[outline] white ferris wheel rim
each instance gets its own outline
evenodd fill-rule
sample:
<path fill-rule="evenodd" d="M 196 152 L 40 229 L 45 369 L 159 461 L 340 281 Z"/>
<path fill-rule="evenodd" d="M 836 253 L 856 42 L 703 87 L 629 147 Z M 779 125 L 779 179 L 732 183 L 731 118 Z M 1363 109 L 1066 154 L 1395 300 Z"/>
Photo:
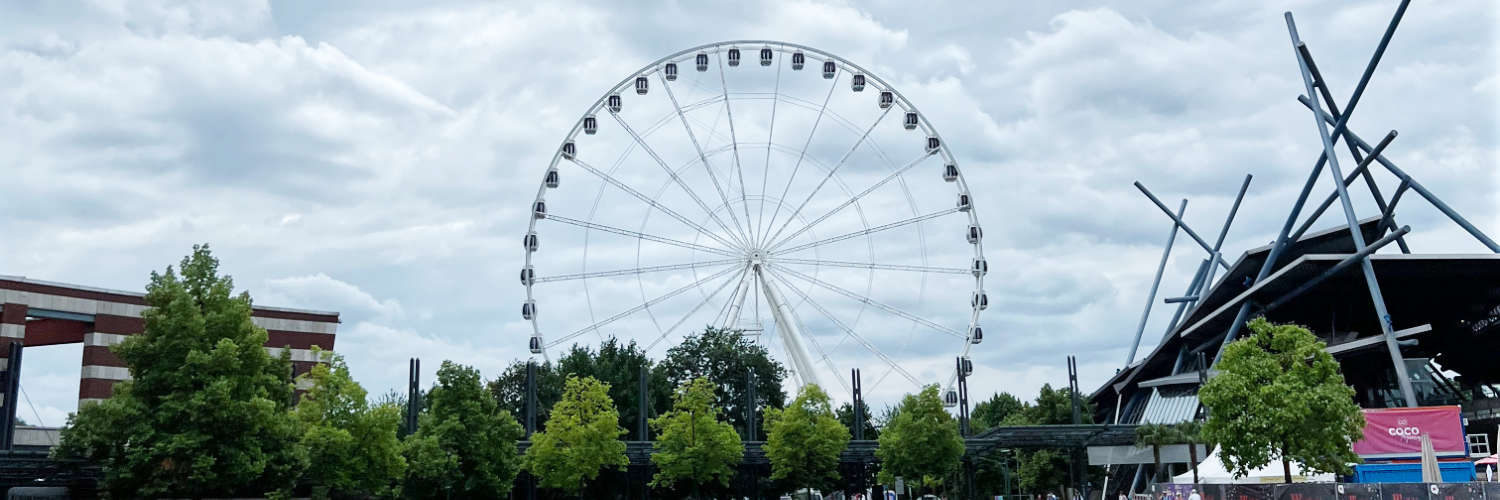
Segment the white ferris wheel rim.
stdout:
<path fill-rule="evenodd" d="M 865 85 L 873 87 L 875 90 L 889 92 L 894 99 L 881 115 L 881 119 L 891 110 L 901 110 L 907 113 L 915 113 L 918 118 L 915 129 L 919 130 L 929 138 L 937 138 L 940 145 L 935 151 L 931 151 L 895 171 L 879 183 L 860 195 L 853 197 L 843 205 L 825 214 L 824 218 L 832 215 L 852 203 L 858 211 L 858 199 L 886 182 L 900 178 L 906 170 L 930 157 L 940 157 L 945 165 L 958 165 L 948 144 L 928 118 L 910 101 L 897 89 L 876 74 L 861 66 L 848 60 L 828 52 L 809 46 L 793 43 L 769 40 L 731 40 L 704 44 L 681 50 L 647 64 L 628 75 L 619 82 L 607 90 L 595 101 L 588 108 L 577 120 L 561 142 L 544 172 L 555 172 L 560 163 L 567 161 L 586 169 L 593 170 L 599 168 L 587 164 L 572 156 L 564 153 L 564 147 L 573 142 L 584 128 L 584 119 L 604 115 L 609 115 L 618 121 L 622 119 L 613 111 L 608 108 L 608 100 L 613 96 L 623 96 L 630 90 L 638 78 L 656 76 L 659 82 L 671 93 L 667 78 L 662 75 L 663 69 L 668 63 L 675 63 L 685 61 L 690 61 L 699 54 L 712 53 L 720 56 L 720 66 L 721 78 L 725 78 L 724 74 L 722 54 L 730 49 L 741 49 L 753 54 L 763 49 L 769 49 L 777 54 L 776 64 L 783 64 L 779 55 L 801 54 L 810 63 L 834 62 L 837 74 L 849 73 L 853 75 L 861 75 L 865 81 Z M 706 278 L 696 280 L 685 287 L 681 287 L 657 299 L 665 299 L 685 292 L 689 289 L 698 290 L 700 294 L 704 293 L 702 285 L 728 274 L 732 274 L 736 269 L 732 264 L 741 260 L 740 256 L 727 256 L 723 261 L 707 262 L 698 262 L 674 266 L 649 266 L 645 268 L 639 266 L 639 244 L 643 241 L 655 241 L 659 243 L 675 244 L 656 240 L 646 237 L 651 235 L 639 233 L 630 236 L 635 236 L 637 243 L 637 268 L 633 270 L 638 277 L 645 272 L 680 270 L 686 269 L 694 272 L 694 277 L 701 268 L 716 265 L 731 264 L 729 268 L 710 275 Z M 782 273 L 791 275 L 804 283 L 820 285 L 824 288 L 858 300 L 862 298 L 865 306 L 873 305 L 886 312 L 897 315 L 905 314 L 905 318 L 913 321 L 913 330 L 926 319 L 920 318 L 873 301 L 867 297 L 856 298 L 854 293 L 837 286 L 817 279 L 815 272 L 810 275 L 782 266 L 777 266 Z M 797 307 L 801 307 L 801 304 L 811 304 L 835 323 L 839 324 L 846 332 L 845 340 L 850 336 L 858 338 L 858 334 L 842 324 L 839 319 L 826 311 L 797 287 L 785 276 L 779 274 L 770 279 L 760 283 L 769 283 L 772 288 L 767 288 L 765 293 L 775 293 L 774 288 L 782 288 L 791 290 L 800 295 L 801 301 Z M 945 381 L 939 380 L 933 380 L 919 381 L 901 368 L 899 364 L 891 360 L 864 340 L 860 339 L 870 351 L 891 367 L 886 372 L 882 379 L 896 371 L 898 371 L 917 385 L 938 384 L 947 391 L 951 391 L 957 377 L 958 366 L 947 376 Z M 962 343 L 962 348 L 955 354 L 961 358 L 967 360 L 971 350 L 978 342 L 970 340 L 968 336 L 979 329 L 981 312 L 985 308 L 975 304 L 972 309 L 966 332 L 953 332 L 951 328 L 941 327 L 928 321 L 929 326 L 936 329 L 947 330 L 951 333 L 956 333 L 966 338 Z M 567 341 L 589 331 L 598 331 L 600 326 L 614 320 L 608 320 L 601 322 L 597 322 L 579 331 L 571 333 L 564 338 L 543 343 L 540 352 L 532 348 L 533 356 L 540 354 L 546 359 L 550 359 L 549 351 L 553 347 L 560 346 Z M 982 226 L 979 221 L 978 214 L 978 208 L 971 201 L 966 210 L 960 211 L 956 209 L 922 216 L 917 218 L 930 218 L 957 212 L 967 215 L 969 226 L 978 229 L 982 236 Z M 720 146 L 717 151 L 712 151 L 715 155 L 724 153 L 726 149 L 733 147 L 737 156 L 739 149 L 773 148 L 778 145 L 774 143 L 756 143 L 750 142 L 742 143 L 735 139 L 730 146 Z M 562 279 L 558 277 L 546 277 L 528 281 L 523 278 L 523 283 L 526 293 L 525 299 L 526 303 L 535 306 L 534 288 L 537 284 L 550 280 Z M 781 233 L 779 229 L 776 236 L 768 236 L 764 242 L 768 244 L 775 243 L 777 247 L 790 242 L 792 238 L 804 231 L 811 231 L 811 225 L 805 223 L 805 217 L 803 227 L 791 236 L 783 239 L 777 239 Z M 971 196 L 973 192 L 969 186 L 961 168 L 955 172 L 956 179 L 953 180 L 959 193 Z M 620 317 L 624 317 L 644 310 L 650 316 L 653 322 L 657 322 L 654 314 L 650 312 L 651 300 L 614 315 Z M 983 249 L 983 242 L 982 237 L 971 241 L 970 245 L 973 251 L 974 262 L 984 263 L 987 272 L 987 264 L 984 260 Z M 536 207 L 538 203 L 544 202 L 546 193 L 549 188 L 544 173 L 544 179 L 538 188 L 536 196 L 528 208 Z M 532 314 L 527 319 L 532 328 L 532 339 L 542 339 L 542 328 L 538 323 L 538 314 Z M 589 222 L 573 220 L 573 222 L 582 222 L 585 229 L 584 252 L 584 259 L 587 259 L 587 248 L 588 234 L 595 230 L 611 232 L 611 228 L 588 227 Z M 741 201 L 748 212 L 750 202 L 749 198 L 739 198 L 735 200 L 726 199 L 724 204 L 721 208 L 733 216 L 735 206 L 730 201 Z M 984 284 L 985 272 L 975 272 L 974 280 L 975 294 L 984 294 Z M 866 267 L 866 263 L 830 261 L 818 259 L 819 264 L 849 267 Z M 523 275 L 532 269 L 534 250 L 529 248 L 524 253 L 524 260 Z M 526 234 L 529 238 L 537 236 L 537 224 L 541 219 L 537 217 L 528 217 L 529 222 Z M 744 283 L 743 279 L 726 281 L 716 290 L 712 291 L 711 296 L 716 295 L 731 283 L 737 283 L 735 287 L 737 291 Z M 682 118 L 686 127 L 686 117 L 682 115 L 686 109 L 690 109 L 679 104 L 673 96 L 673 105 L 677 111 L 677 116 Z M 841 374 L 829 364 L 828 367 L 836 379 L 848 390 L 848 384 L 840 378 Z M 723 235 L 728 238 L 719 241 L 727 243 L 729 239 L 736 239 L 736 235 L 720 222 L 721 227 L 726 230 Z M 673 170 L 681 170 L 700 164 L 699 159 L 693 159 Z M 652 208 L 660 211 L 664 214 L 671 214 L 671 210 L 655 204 L 642 197 L 645 202 L 650 203 Z M 717 248 L 699 245 L 695 245 L 689 249 L 710 253 Z M 714 236 L 713 231 L 706 231 L 704 227 L 699 227 L 699 233 L 694 235 L 695 241 L 700 236 Z M 823 113 L 828 113 L 838 117 L 837 111 L 829 110 L 827 100 L 820 111 L 820 120 Z M 656 339 L 657 343 L 666 338 L 671 331 L 680 326 L 680 322 L 665 331 L 664 335 Z M 925 272 L 929 271 L 946 272 L 957 268 L 937 268 L 924 269 L 924 284 L 925 288 Z M 703 156 L 701 164 L 707 165 L 707 151 L 698 145 L 699 154 Z M 640 146 L 646 146 L 641 137 L 632 129 L 631 134 Z M 730 94 L 726 84 L 723 100 L 727 104 L 731 101 Z M 781 103 L 783 99 L 791 99 L 791 97 L 778 94 L 771 98 Z M 865 223 L 863 231 L 865 236 L 875 230 Z M 922 266 L 889 266 L 895 268 L 913 268 L 908 270 L 919 270 Z M 838 77 L 835 75 L 833 84 L 829 91 L 830 95 L 838 85 Z M 784 223 L 790 224 L 792 218 L 798 217 L 799 213 L 792 213 Z M 712 104 L 717 101 L 702 103 L 688 103 L 689 107 L 699 105 Z M 760 194 L 762 205 L 768 194 L 763 190 Z M 836 180 L 847 194 L 851 194 L 846 186 L 842 186 L 842 180 Z M 697 311 L 696 306 L 694 310 L 683 316 L 682 321 L 686 319 Z M 857 149 L 864 140 L 863 136 L 850 151 Z M 834 176 L 834 172 L 829 170 L 829 176 L 823 180 L 826 182 Z M 713 218 L 718 209 L 709 212 L 708 217 Z M 665 180 L 660 189 L 665 190 L 669 185 Z M 597 198 L 596 203 L 590 214 L 590 221 L 593 216 L 593 210 L 597 210 Z M 548 218 L 556 220 L 559 216 L 548 214 Z M 621 161 L 630 154 L 628 150 L 621 157 Z M 926 250 L 924 241 L 922 250 L 925 262 L 925 254 Z M 628 129 L 629 125 L 621 120 L 620 124 Z M 731 126 L 733 122 L 732 111 L 729 110 Z M 600 190 L 601 195 L 606 186 L 601 183 Z M 802 321 L 798 320 L 792 321 L 794 327 Z M 736 241 L 747 246 L 752 246 L 744 241 Z M 824 354 L 821 359 L 827 361 L 829 356 Z M 768 255 L 775 248 L 766 248 Z M 607 274 L 610 272 L 598 272 L 589 274 Z M 589 306 L 591 317 L 593 314 L 591 302 Z M 590 301 L 589 294 L 585 293 L 585 299 Z M 626 189 L 626 186 L 614 185 L 618 188 Z M 863 314 L 866 308 L 862 307 L 859 314 Z M 806 155 L 806 147 L 804 146 L 802 155 Z M 818 219 L 811 224 L 816 224 L 823 219 Z M 839 165 L 835 165 L 831 168 L 835 171 Z M 788 226 L 782 225 L 781 230 L 785 230 Z M 781 252 L 790 252 L 790 250 L 780 249 Z M 862 222 L 864 217 L 861 210 L 860 215 Z M 745 60 L 754 62 L 754 57 Z M 804 369 L 793 369 L 799 373 Z M 663 126 L 657 123 L 653 128 Z M 817 159 L 807 158 L 816 163 Z M 662 163 L 663 168 L 667 167 L 667 163 Z M 774 216 L 772 223 L 767 225 L 775 225 Z M 747 223 L 750 215 L 746 213 Z M 706 302 L 698 304 L 700 308 Z M 729 308 L 730 304 L 726 302 L 725 306 Z M 778 331 L 783 328 L 778 324 Z M 919 224 L 918 229 L 919 235 L 921 230 Z M 676 269 L 660 269 L 674 267 Z M 873 273 L 869 277 L 873 281 Z M 647 218 L 652 214 L 648 211 Z M 888 157 L 886 163 L 891 163 Z M 743 189 L 743 179 L 740 184 Z M 805 259 L 790 259 L 794 261 Z M 788 357 L 794 357 L 788 352 Z M 745 271 L 750 272 L 748 266 Z M 646 223 L 643 219 L 642 226 Z M 799 163 L 803 160 L 799 157 Z M 765 233 L 769 235 L 770 230 Z M 585 279 L 585 290 L 587 288 Z M 778 83 L 780 77 L 778 73 Z M 530 214 L 531 210 L 526 211 Z M 658 321 L 658 330 L 660 325 Z"/>

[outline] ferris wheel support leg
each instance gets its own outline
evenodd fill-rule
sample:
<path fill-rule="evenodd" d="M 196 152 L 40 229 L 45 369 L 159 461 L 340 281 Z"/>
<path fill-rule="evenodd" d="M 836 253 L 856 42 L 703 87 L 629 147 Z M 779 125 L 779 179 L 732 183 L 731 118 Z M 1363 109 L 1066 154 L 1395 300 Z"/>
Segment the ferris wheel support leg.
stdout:
<path fill-rule="evenodd" d="M 812 358 L 803 342 L 799 326 L 791 318 L 790 311 L 785 309 L 787 305 L 776 291 L 774 285 L 764 277 L 761 265 L 756 265 L 754 269 L 777 326 L 777 332 L 792 362 L 794 373 L 800 387 L 811 384 L 820 385 L 816 373 L 812 368 Z"/>

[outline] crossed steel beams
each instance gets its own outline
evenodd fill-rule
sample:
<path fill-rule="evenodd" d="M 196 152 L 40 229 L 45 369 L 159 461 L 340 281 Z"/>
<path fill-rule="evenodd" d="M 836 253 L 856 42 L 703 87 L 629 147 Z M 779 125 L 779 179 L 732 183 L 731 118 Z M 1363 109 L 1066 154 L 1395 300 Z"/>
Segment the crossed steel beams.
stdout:
<path fill-rule="evenodd" d="M 1320 139 L 1322 151 L 1258 273 L 1246 286 L 1252 286 L 1270 274 L 1288 244 L 1299 239 L 1335 201 L 1339 202 L 1356 251 L 1335 267 L 1304 283 L 1292 292 L 1265 305 L 1243 302 L 1218 348 L 1214 361 L 1218 361 L 1228 343 L 1234 340 L 1254 307 L 1266 311 L 1285 303 L 1334 273 L 1357 264 L 1363 274 L 1405 402 L 1409 406 L 1417 406 L 1393 325 L 1368 255 L 1394 241 L 1403 253 L 1411 253 L 1405 238 L 1410 229 L 1406 227 L 1398 228 L 1394 216 L 1395 207 L 1406 190 L 1414 191 L 1493 252 L 1500 253 L 1500 246 L 1421 184 L 1382 155 L 1397 134 L 1392 130 L 1374 147 L 1349 130 L 1348 123 L 1410 2 L 1402 0 L 1341 113 L 1306 44 L 1301 40 L 1290 11 L 1284 16 L 1306 93 L 1297 99 L 1311 111 Z M 1169 336 L 1174 332 L 1183 308 L 1197 300 L 1205 290 L 1211 289 L 1214 263 L 1222 265 L 1217 245 L 1212 249 L 1182 222 L 1181 213 L 1175 214 L 1140 184 L 1136 184 L 1174 223 L 1168 251 L 1179 227 L 1210 252 L 1210 259 L 1201 265 L 1184 297 L 1167 298 L 1168 303 L 1179 303 L 1179 311 L 1166 332 Z M 1347 189 L 1357 177 L 1363 178 L 1381 215 L 1376 234 L 1383 237 L 1367 245 Z M 1334 183 L 1334 190 L 1307 218 L 1296 231 L 1292 231 L 1325 165 Z M 1369 168 L 1375 162 L 1401 180 L 1397 190 L 1388 201 L 1382 195 Z M 1335 146 L 1341 137 L 1357 165 L 1346 177 L 1340 167 Z M 1148 302 L 1126 365 L 1132 362 L 1150 306 Z M 1153 301 L 1160 277 L 1160 269 L 1150 295 Z"/>

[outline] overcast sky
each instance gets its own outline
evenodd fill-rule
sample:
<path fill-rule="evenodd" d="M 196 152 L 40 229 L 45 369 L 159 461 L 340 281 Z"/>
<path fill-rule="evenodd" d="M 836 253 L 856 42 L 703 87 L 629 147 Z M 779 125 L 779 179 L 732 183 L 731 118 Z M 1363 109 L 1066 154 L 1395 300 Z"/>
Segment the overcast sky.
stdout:
<path fill-rule="evenodd" d="M 975 399 L 1001 389 L 1032 398 L 1040 384 L 1066 385 L 1065 355 L 1078 355 L 1084 390 L 1091 390 L 1122 365 L 1170 222 L 1130 184 L 1139 179 L 1170 204 L 1190 197 L 1186 219 L 1202 234 L 1215 233 L 1244 174 L 1256 177 L 1225 246 L 1229 258 L 1272 239 L 1320 149 L 1312 118 L 1294 99 L 1304 90 L 1281 13 L 1289 9 L 1339 100 L 1348 96 L 1397 2 L 1126 2 L 1102 5 L 1043 2 L 800 2 L 672 3 L 646 9 L 630 2 L 426 2 L 418 9 L 401 2 L 100 2 L 2 2 L 0 21 L 0 274 L 127 290 L 142 290 L 149 272 L 174 263 L 196 242 L 209 242 L 237 284 L 265 305 L 338 311 L 343 315 L 336 346 L 372 395 L 404 386 L 406 357 L 423 357 L 426 381 L 443 358 L 473 364 L 490 377 L 511 360 L 524 358 L 530 328 L 515 314 L 525 292 L 515 280 L 531 200 L 559 142 L 602 93 L 645 64 L 681 49 L 720 40 L 769 38 L 816 47 L 873 70 L 919 107 L 962 165 L 984 226 L 990 266 L 986 342 L 976 349 Z M 1413 4 L 1361 103 L 1351 128 L 1372 143 L 1394 128 L 1401 133 L 1386 154 L 1485 231 L 1500 235 L 1500 11 L 1488 0 Z M 43 422 L 57 426 L 76 405 L 79 349 L 74 345 L 29 351 L 23 383 Z M 1418 252 L 1484 251 L 1413 195 L 1398 214 Z M 1178 293 L 1203 255 L 1189 240 L 1178 238 L 1161 295 Z M 1149 351 L 1168 315 L 1158 306 L 1142 350 Z M 1362 217 L 1375 213 L 1361 187 L 1355 199 Z M 1379 171 L 1387 195 L 1396 182 Z"/>

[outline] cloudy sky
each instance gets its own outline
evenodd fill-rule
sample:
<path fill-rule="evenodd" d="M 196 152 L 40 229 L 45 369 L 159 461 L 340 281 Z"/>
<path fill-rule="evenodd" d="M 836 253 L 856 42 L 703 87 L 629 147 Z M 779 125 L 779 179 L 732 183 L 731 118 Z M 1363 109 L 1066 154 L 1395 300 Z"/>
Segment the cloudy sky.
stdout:
<path fill-rule="evenodd" d="M 1066 384 L 1065 355 L 1079 356 L 1083 387 L 1091 390 L 1122 365 L 1169 223 L 1130 183 L 1139 179 L 1171 204 L 1190 197 L 1186 219 L 1201 233 L 1215 233 L 1244 174 L 1256 177 L 1225 247 L 1231 257 L 1272 238 L 1320 149 L 1310 114 L 1294 101 L 1303 88 L 1281 13 L 1289 9 L 1340 100 L 1351 90 L 1396 2 L 1135 2 L 1084 4 L 969 2 L 740 2 L 719 7 L 688 1 L 643 8 L 620 2 L 428 2 L 418 9 L 398 2 L 3 2 L 0 36 L 0 274 L 128 290 L 141 290 L 149 272 L 175 262 L 197 242 L 211 242 L 228 273 L 261 304 L 338 311 L 343 317 L 336 346 L 372 394 L 403 386 L 405 358 L 422 356 L 429 381 L 439 359 L 454 359 L 492 374 L 524 355 L 529 326 L 516 313 L 525 291 L 516 281 L 532 198 L 559 143 L 600 95 L 645 64 L 684 48 L 729 39 L 772 39 L 814 46 L 868 68 L 898 89 L 939 131 L 962 166 L 983 225 L 989 268 L 986 342 L 976 349 L 976 397 L 1000 390 L 1031 396 L 1042 383 Z M 1484 230 L 1500 234 L 1500 11 L 1486 1 L 1452 1 L 1411 6 L 1350 127 L 1372 143 L 1393 128 L 1401 134 L 1386 154 Z M 43 422 L 56 425 L 75 407 L 80 350 L 75 345 L 29 351 L 23 383 Z M 1416 197 L 1407 197 L 1399 221 L 1413 227 L 1412 247 L 1421 253 L 1483 251 Z M 1168 267 L 1163 294 L 1179 292 L 1203 253 L 1181 237 Z M 1149 350 L 1167 315 L 1157 313 L 1144 343 Z M 1355 208 L 1368 217 L 1374 208 L 1360 189 Z M 889 145 L 899 163 L 915 146 Z M 571 312 L 558 300 L 543 311 Z M 1380 171 L 1387 194 L 1396 183 Z"/>

